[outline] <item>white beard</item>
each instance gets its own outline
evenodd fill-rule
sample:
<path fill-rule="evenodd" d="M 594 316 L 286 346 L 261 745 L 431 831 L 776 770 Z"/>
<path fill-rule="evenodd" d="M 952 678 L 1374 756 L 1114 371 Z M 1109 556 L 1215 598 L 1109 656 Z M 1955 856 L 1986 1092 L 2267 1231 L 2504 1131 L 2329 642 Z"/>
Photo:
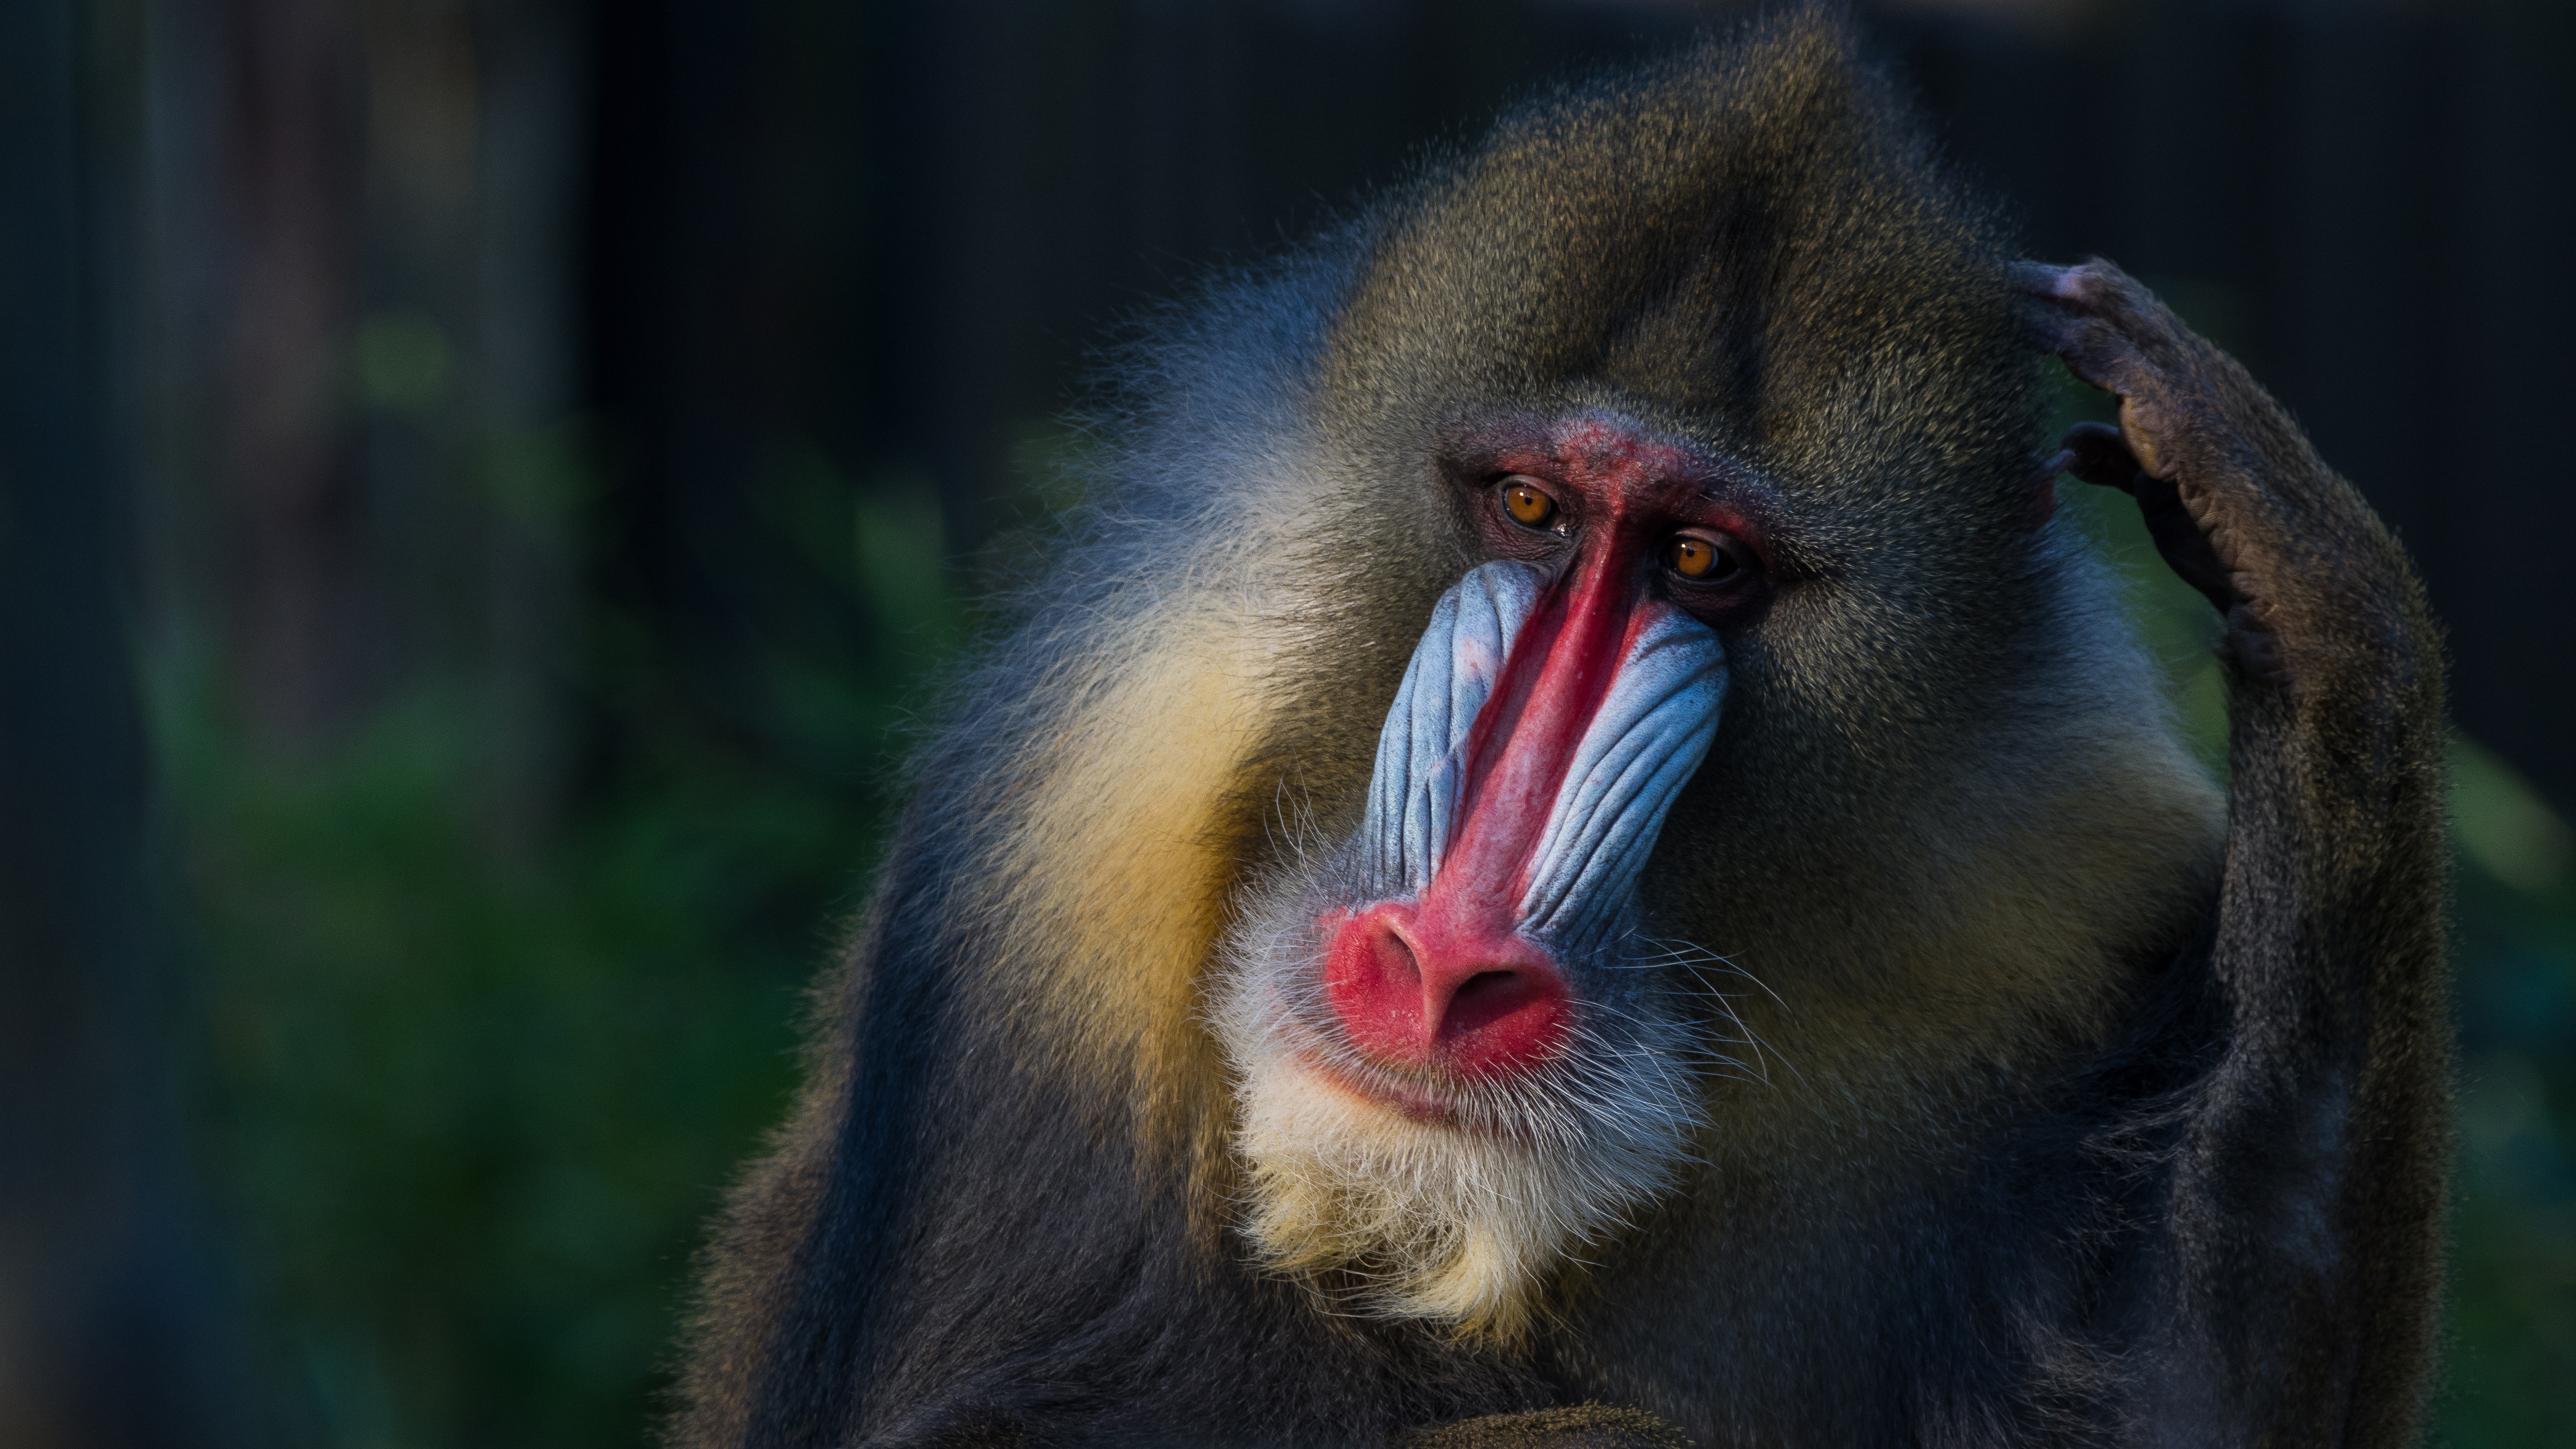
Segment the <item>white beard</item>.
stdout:
<path fill-rule="evenodd" d="M 1261 911 L 1231 938 L 1213 1024 L 1234 1068 L 1237 1113 L 1233 1145 L 1247 1170 L 1242 1227 L 1262 1262 L 1334 1297 L 1339 1311 L 1440 1322 L 1464 1334 L 1512 1341 L 1526 1331 L 1550 1276 L 1566 1257 L 1623 1229 L 1633 1212 L 1670 1188 L 1699 1118 L 1691 1033 L 1667 1001 L 1633 996 L 1619 1004 L 1587 1002 L 1567 1047 L 1554 1062 L 1506 1083 L 1466 1083 L 1443 1092 L 1450 1120 L 1427 1120 L 1358 1094 L 1331 1074 L 1366 1079 L 1377 1071 L 1314 1027 L 1326 1019 L 1309 947 L 1311 910 Z"/>

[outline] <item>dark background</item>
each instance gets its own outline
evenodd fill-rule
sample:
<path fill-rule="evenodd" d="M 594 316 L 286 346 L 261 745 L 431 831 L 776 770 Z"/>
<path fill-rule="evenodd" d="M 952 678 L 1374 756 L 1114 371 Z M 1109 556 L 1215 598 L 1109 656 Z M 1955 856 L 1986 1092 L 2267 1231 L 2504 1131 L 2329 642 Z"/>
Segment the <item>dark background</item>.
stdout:
<path fill-rule="evenodd" d="M 928 673 L 974 633 L 980 588 L 1027 568 L 1087 358 L 1120 322 L 1215 265 L 1255 259 L 1536 83 L 1670 42 L 1740 6 L 1557 0 L 731 0 L 0 0 L 0 1443 L 25 1444 L 608 1445 L 644 1435 L 703 1218 L 788 1091 L 801 988 L 863 892 Z M 2036 256 L 2111 255 L 2252 365 L 2404 534 L 2450 627 L 2457 723 L 2463 1126 L 2447 1443 L 2576 1445 L 2576 772 L 2569 503 L 2558 430 L 2576 302 L 2576 13 L 2558 3 L 1916 0 L 1867 12 L 1960 167 L 2016 206 Z M 2203 620 L 2116 512 L 2083 499 L 2206 750 L 2219 723 Z"/>

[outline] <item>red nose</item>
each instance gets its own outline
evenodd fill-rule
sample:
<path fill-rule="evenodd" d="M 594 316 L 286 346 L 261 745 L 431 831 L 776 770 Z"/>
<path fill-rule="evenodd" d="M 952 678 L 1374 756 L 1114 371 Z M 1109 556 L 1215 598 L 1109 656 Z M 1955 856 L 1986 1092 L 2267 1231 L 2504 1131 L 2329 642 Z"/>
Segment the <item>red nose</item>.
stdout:
<path fill-rule="evenodd" d="M 1562 973 L 1546 952 L 1514 933 L 1491 934 L 1453 926 L 1434 914 L 1392 901 L 1340 919 L 1327 952 L 1324 979 L 1327 998 L 1351 1040 L 1369 1054 L 1402 1066 L 1437 1065 L 1471 1077 L 1505 1074 L 1534 1068 L 1560 1050 L 1571 1022 L 1570 994 Z"/>

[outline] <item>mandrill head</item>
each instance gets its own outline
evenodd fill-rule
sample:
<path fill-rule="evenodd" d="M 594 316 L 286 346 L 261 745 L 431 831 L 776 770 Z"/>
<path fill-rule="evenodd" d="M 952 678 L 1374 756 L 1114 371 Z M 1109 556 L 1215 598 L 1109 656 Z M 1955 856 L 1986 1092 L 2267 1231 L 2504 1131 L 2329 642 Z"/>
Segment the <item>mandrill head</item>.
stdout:
<path fill-rule="evenodd" d="M 2189 925 L 2216 862 L 2219 818 L 2086 547 L 2053 513 L 2035 365 L 2016 328 L 2002 237 L 1930 171 L 1910 123 L 1829 22 L 1792 16 L 1623 81 L 1536 102 L 1311 253 L 1213 297 L 1198 329 L 1166 342 L 1131 474 L 1199 483 L 1178 512 L 1217 562 L 1206 668 L 1234 677 L 1230 790 L 1272 828 L 1233 835 L 1229 915 L 1197 1001 L 1224 1055 L 1239 1222 L 1260 1258 L 1353 1309 L 1510 1339 L 1542 1312 L 1565 1267 L 1760 1212 L 1766 1164 L 1793 1153 L 1815 1173 L 1929 1171 L 1997 1103 L 2091 1041 Z"/>

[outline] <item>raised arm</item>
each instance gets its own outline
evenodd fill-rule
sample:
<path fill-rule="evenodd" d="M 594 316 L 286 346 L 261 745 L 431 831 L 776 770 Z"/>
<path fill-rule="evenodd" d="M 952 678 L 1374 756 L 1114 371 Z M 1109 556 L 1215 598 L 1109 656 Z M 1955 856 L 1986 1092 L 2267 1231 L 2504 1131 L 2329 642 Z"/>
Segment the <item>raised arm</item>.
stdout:
<path fill-rule="evenodd" d="M 2223 613 L 2231 705 L 2229 836 L 2212 972 L 2228 1026 L 2223 1055 L 2185 1110 L 2156 1294 L 2163 1349 L 2179 1359 L 2141 1376 L 2147 1394 L 2187 1400 L 2148 1408 L 2190 1442 L 2385 1445 L 2413 1442 L 2431 1377 L 2449 1141 L 2443 910 L 2446 888 L 2441 653 L 2421 586 L 2395 538 L 2241 365 L 2190 331 L 2144 287 L 2105 262 L 2023 272 L 2046 343 L 2079 377 L 2120 397 L 2119 427 L 2086 423 L 2069 432 L 2063 464 L 2082 479 L 2134 495 L 2165 560 Z"/>

